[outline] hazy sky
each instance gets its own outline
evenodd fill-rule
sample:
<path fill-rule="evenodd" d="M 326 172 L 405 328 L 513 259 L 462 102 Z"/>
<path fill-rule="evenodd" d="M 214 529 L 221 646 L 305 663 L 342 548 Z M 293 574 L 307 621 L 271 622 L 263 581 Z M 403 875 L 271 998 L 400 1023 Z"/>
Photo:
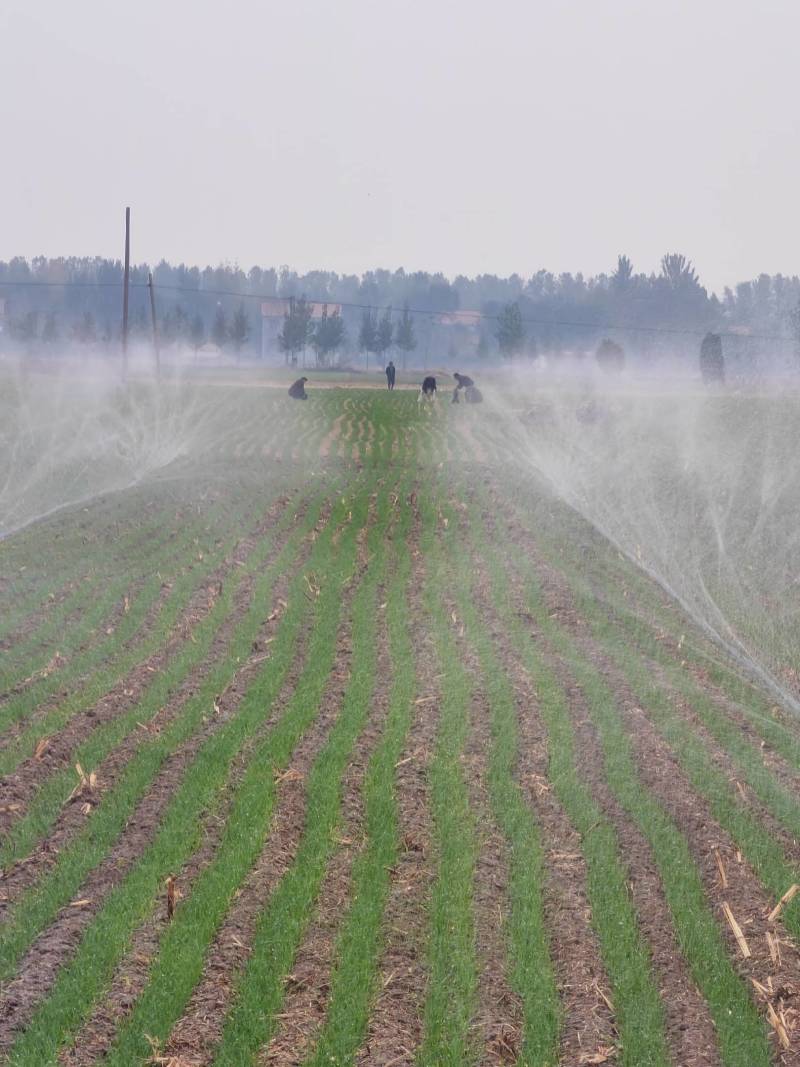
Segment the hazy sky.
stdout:
<path fill-rule="evenodd" d="M 800 273 L 800 8 L 799 0 L 481 0 L 381 0 L 265 0 L 135 0 L 0 0 L 0 53 L 0 255 L 122 254 L 124 205 L 133 208 L 133 260 L 276 265 L 358 272 L 375 267 L 528 275 L 539 269 L 592 273 L 612 268 L 619 251 L 630 255 L 637 270 L 654 271 L 663 252 L 680 250 L 693 259 L 704 283 L 715 290 L 762 272 Z"/>

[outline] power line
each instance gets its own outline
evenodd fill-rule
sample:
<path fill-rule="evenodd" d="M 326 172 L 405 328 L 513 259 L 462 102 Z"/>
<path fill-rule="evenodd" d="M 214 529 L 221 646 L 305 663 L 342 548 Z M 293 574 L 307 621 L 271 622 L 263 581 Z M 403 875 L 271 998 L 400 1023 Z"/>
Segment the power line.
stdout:
<path fill-rule="evenodd" d="M 676 336 L 704 336 L 707 331 L 688 328 L 648 326 L 607 322 L 587 322 L 575 320 L 530 318 L 521 318 L 522 325 L 636 333 L 661 334 Z M 223 289 L 198 289 L 175 285 L 155 284 L 152 288 L 168 292 L 184 293 L 204 297 L 233 297 L 243 300 L 285 303 L 288 298 L 269 294 L 245 293 Z M 0 280 L 0 287 L 59 288 L 115 288 L 122 289 L 123 281 L 105 281 L 101 282 L 16 280 L 12 281 Z M 392 305 L 378 305 L 343 301 L 328 297 L 324 298 L 306 298 L 308 303 L 335 305 L 352 310 L 366 311 L 391 309 Z M 745 339 L 785 342 L 792 339 L 784 335 L 747 333 L 743 334 L 732 331 L 717 331 L 721 337 L 740 340 Z M 456 314 L 452 309 L 424 309 L 407 307 L 408 312 L 413 315 L 433 317 Z M 493 322 L 499 321 L 500 315 L 474 311 L 469 315 L 482 321 Z M 148 282 L 131 282 L 129 287 L 137 289 L 148 289 Z"/>

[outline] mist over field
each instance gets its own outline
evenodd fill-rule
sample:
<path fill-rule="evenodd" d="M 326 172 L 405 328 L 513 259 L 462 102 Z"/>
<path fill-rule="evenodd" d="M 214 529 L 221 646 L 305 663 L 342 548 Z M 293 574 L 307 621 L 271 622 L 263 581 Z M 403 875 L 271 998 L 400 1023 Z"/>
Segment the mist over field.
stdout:
<path fill-rule="evenodd" d="M 0 4 L 2 131 L 0 262 L 0 1062 L 11 1067 L 591 1067 L 800 1067 L 800 264 L 797 3 L 733 0 L 407 3 L 140 0 L 135 4 L 7 0 Z"/>

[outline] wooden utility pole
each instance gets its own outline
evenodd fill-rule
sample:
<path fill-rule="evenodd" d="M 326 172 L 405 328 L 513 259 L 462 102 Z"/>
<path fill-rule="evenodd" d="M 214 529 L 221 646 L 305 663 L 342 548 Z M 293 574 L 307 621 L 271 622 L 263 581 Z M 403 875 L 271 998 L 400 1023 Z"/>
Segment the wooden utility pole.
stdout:
<path fill-rule="evenodd" d="M 130 257 L 130 208 L 126 206 L 125 219 L 125 250 L 123 296 L 122 346 L 122 372 L 123 380 L 127 380 L 128 358 L 128 335 L 129 301 Z"/>
<path fill-rule="evenodd" d="M 150 302 L 154 348 L 156 365 L 156 376 L 160 379 L 160 353 L 158 331 L 156 313 L 152 272 L 148 273 L 148 285 Z"/>

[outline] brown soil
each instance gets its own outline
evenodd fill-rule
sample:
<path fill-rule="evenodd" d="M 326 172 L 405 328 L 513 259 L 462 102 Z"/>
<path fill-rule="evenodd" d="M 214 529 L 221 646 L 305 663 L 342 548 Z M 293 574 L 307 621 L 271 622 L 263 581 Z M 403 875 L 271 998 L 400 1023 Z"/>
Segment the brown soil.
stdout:
<path fill-rule="evenodd" d="M 545 916 L 563 1013 L 560 1053 L 561 1063 L 579 1063 L 579 1056 L 608 1054 L 608 1063 L 615 1063 L 615 1056 L 609 1052 L 615 1046 L 616 1036 L 614 1018 L 610 1008 L 610 984 L 605 972 L 596 935 L 591 924 L 591 911 L 586 890 L 586 866 L 582 851 L 581 837 L 571 824 L 549 781 L 548 735 L 538 709 L 538 698 L 530 677 L 513 649 L 495 608 L 481 561 L 473 556 L 476 573 L 477 605 L 490 630 L 496 648 L 514 688 L 520 741 L 520 754 L 516 777 L 535 816 L 547 862 L 544 895 Z"/>
<path fill-rule="evenodd" d="M 507 843 L 491 815 L 487 781 L 487 754 L 492 748 L 491 725 L 492 712 L 484 689 L 480 661 L 467 641 L 454 602 L 444 596 L 445 609 L 451 620 L 460 659 L 471 675 L 474 684 L 469 731 L 462 764 L 469 795 L 470 809 L 475 819 L 478 847 L 475 865 L 473 905 L 474 909 L 476 945 L 480 971 L 477 1012 L 471 1026 L 476 1046 L 483 1050 L 479 1063 L 486 1066 L 516 1062 L 521 1048 L 523 1024 L 521 999 L 509 984 L 507 972 L 508 964 L 503 928 L 508 908 L 509 860 Z"/>
<path fill-rule="evenodd" d="M 337 653 L 316 718 L 294 752 L 289 769 L 279 778 L 275 810 L 260 858 L 241 887 L 216 936 L 207 957 L 202 976 L 181 1019 L 174 1028 L 167 1044 L 167 1054 L 198 1064 L 211 1063 L 233 995 L 236 981 L 248 957 L 258 918 L 275 889 L 294 861 L 305 829 L 306 780 L 337 719 L 349 679 L 352 651 L 349 606 L 368 565 L 366 528 L 359 532 L 358 569 L 344 591 L 342 620 L 337 638 Z M 322 904 L 334 907 L 333 916 L 340 915 L 349 880 L 350 849 L 343 849 L 337 854 L 327 875 Z M 311 954 L 304 964 L 302 950 L 293 974 L 289 979 L 289 991 L 302 989 L 298 973 L 308 973 L 308 985 L 324 983 L 330 962 Z M 314 946 L 323 951 L 326 923 L 320 919 Z M 375 520 L 372 512 L 367 526 Z"/>
<path fill-rule="evenodd" d="M 86 634 L 80 645 L 69 649 L 65 655 L 56 649 L 48 661 L 26 678 L 19 681 L 7 691 L 0 694 L 0 704 L 30 689 L 42 680 L 59 672 L 71 661 L 106 637 L 111 636 L 127 610 L 127 605 L 133 602 L 141 587 L 143 580 L 138 580 L 128 589 L 111 608 L 108 615 L 93 629 Z M 158 610 L 169 592 L 169 585 L 164 585 L 156 601 L 148 610 L 146 617 L 138 631 L 117 647 L 117 651 L 128 648 L 137 639 L 144 628 L 151 626 Z M 30 716 L 10 726 L 0 738 L 0 747 L 6 747 L 33 721 Z M 47 605 L 23 623 L 18 632 L 18 636 L 32 632 L 36 627 L 35 619 L 44 620 L 54 601 L 48 600 Z M 68 633 L 78 622 L 90 605 L 90 601 L 82 607 L 76 608 L 62 621 L 61 632 Z M 68 693 L 62 691 L 47 699 L 36 708 L 35 716 L 39 718 L 59 702 Z M 90 573 L 75 581 L 68 588 L 73 588 L 81 581 L 97 584 L 105 580 L 100 576 Z M 143 537 L 145 544 L 156 537 L 156 529 L 150 529 Z M 41 651 L 50 652 L 54 645 L 54 638 L 48 642 L 50 648 L 43 646 Z M 177 537 L 177 529 L 173 529 L 169 539 Z M 180 519 L 179 513 L 175 515 L 176 525 Z M 105 536 L 114 535 L 105 530 Z M 80 682 L 72 681 L 73 687 Z"/>
<path fill-rule="evenodd" d="M 125 612 L 125 603 L 133 601 L 140 590 L 142 583 L 141 581 L 132 586 L 110 609 L 108 615 L 101 619 L 97 626 L 86 633 L 80 644 L 71 648 L 65 653 L 55 650 L 47 661 L 25 678 L 16 682 L 8 689 L 0 693 L 0 705 L 7 703 L 13 698 L 27 692 L 46 679 L 55 675 L 72 661 L 108 636 L 113 634 Z M 32 719 L 26 718 L 3 733 L 1 744 L 4 748 Z M 78 622 L 82 613 L 87 610 L 88 605 L 67 616 L 62 622 L 61 633 L 68 633 Z M 53 638 L 44 646 L 40 647 L 39 651 L 47 655 L 53 647 Z M 37 715 L 41 715 L 41 708 L 48 708 L 51 704 L 46 704 L 37 709 Z M 131 638 L 120 647 L 125 647 L 135 638 Z"/>
<path fill-rule="evenodd" d="M 23 960 L 16 976 L 3 991 L 3 1012 L 0 1021 L 0 1049 L 9 1044 L 50 988 L 59 969 L 73 953 L 85 929 L 111 890 L 120 883 L 155 836 L 162 817 L 179 786 L 184 772 L 203 743 L 233 715 L 254 676 L 263 669 L 264 652 L 280 622 L 280 605 L 284 602 L 291 574 L 285 574 L 277 584 L 274 596 L 275 608 L 263 626 L 249 661 L 240 667 L 232 683 L 217 700 L 218 712 L 179 749 L 169 757 L 108 856 L 89 876 L 78 894 L 92 902 L 85 907 L 64 909 L 56 920 L 33 944 Z M 296 680 L 302 667 L 302 650 L 290 670 L 289 685 Z M 53 848 L 52 835 L 42 848 L 48 854 Z M 308 551 L 314 534 L 313 530 L 307 541 Z M 302 567 L 305 554 L 295 564 Z M 27 872 L 28 864 L 20 867 L 21 872 Z M 298 645 L 301 651 L 305 642 L 301 640 Z"/>
<path fill-rule="evenodd" d="M 58 855 L 84 826 L 87 815 L 113 786 L 138 748 L 149 737 L 160 732 L 174 720 L 189 699 L 195 695 L 203 679 L 212 668 L 225 655 L 235 628 L 246 612 L 252 596 L 254 580 L 249 576 L 239 585 L 234 598 L 234 608 L 215 635 L 207 659 L 178 688 L 169 701 L 137 731 L 130 734 L 115 748 L 97 768 L 84 768 L 86 773 L 93 769 L 97 775 L 96 785 L 86 795 L 75 795 L 62 809 L 47 837 L 31 854 L 4 872 L 0 900 L 0 919 L 14 901 L 55 863 Z M 269 625 L 277 624 L 288 580 L 285 575 L 277 584 L 273 599 L 275 614 Z M 295 567 L 301 567 L 311 548 L 311 542 L 316 534 L 312 530 L 298 556 Z M 264 637 L 260 636 L 254 644 L 253 658 L 257 660 L 268 646 Z M 283 542 L 292 534 L 289 528 L 281 540 L 273 546 L 265 566 L 280 552 Z M 326 506 L 317 524 L 317 530 L 327 521 L 329 510 Z M 305 511 L 303 505 L 294 518 L 292 529 L 300 522 Z M 245 556 L 252 550 L 252 542 L 247 541 L 240 547 Z M 239 691 L 240 680 L 237 674 L 232 690 Z M 218 724 L 223 720 L 218 714 L 213 721 Z M 191 738 L 186 744 L 194 744 Z"/>
<path fill-rule="evenodd" d="M 393 871 L 384 919 L 385 944 L 379 968 L 379 992 L 370 1017 L 366 1039 L 356 1061 L 360 1067 L 412 1067 L 422 1037 L 423 1001 L 427 979 L 426 950 L 426 907 L 435 874 L 431 860 L 432 823 L 428 774 L 438 728 L 441 695 L 433 665 L 435 661 L 431 635 L 424 626 L 422 599 L 426 573 L 419 547 L 421 520 L 414 495 L 409 500 L 415 510 L 412 534 L 412 573 L 408 600 L 418 684 L 413 720 L 403 754 L 396 767 L 396 789 L 402 850 Z"/>
<path fill-rule="evenodd" d="M 0 653 L 9 651 L 41 626 L 47 619 L 54 607 L 63 603 L 85 579 L 84 576 L 70 580 L 55 591 L 49 594 L 45 601 L 32 610 L 16 627 L 0 639 Z"/>
<path fill-rule="evenodd" d="M 751 868 L 742 859 L 734 842 L 712 817 L 705 799 L 692 788 L 675 755 L 650 721 L 647 709 L 640 708 L 624 676 L 590 637 L 586 623 L 577 616 L 565 578 L 547 564 L 530 543 L 525 546 L 534 561 L 549 608 L 576 641 L 584 657 L 598 669 L 614 693 L 629 732 L 640 778 L 685 836 L 737 971 L 746 979 L 754 979 L 774 995 L 756 997 L 764 1013 L 769 998 L 776 1011 L 785 1010 L 790 1036 L 797 1024 L 800 993 L 800 953 L 782 931 L 780 967 L 772 960 L 766 935 L 777 931 L 765 918 L 775 902 L 768 897 Z M 676 943 L 668 914 L 664 915 L 662 935 L 654 943 L 644 909 L 656 901 L 663 902 L 663 892 L 647 846 L 624 813 L 599 778 L 599 745 L 583 696 L 562 663 L 554 663 L 570 695 L 579 748 L 585 753 L 581 767 L 606 815 L 615 822 L 633 877 L 632 892 L 642 924 L 652 946 L 671 1039 L 681 1064 L 716 1062 L 716 1059 L 697 1059 L 698 1054 L 712 1055 L 710 1015 L 694 987 Z M 752 955 L 745 961 L 723 914 L 722 902 L 727 902 L 746 935 Z M 781 1051 L 780 1063 L 800 1064 L 800 1048 Z M 647 882 L 641 883 L 633 856 L 646 858 Z M 718 852 L 725 866 L 729 884 L 723 891 L 716 856 Z"/>
<path fill-rule="evenodd" d="M 271 506 L 250 535 L 239 542 L 233 551 L 205 580 L 202 586 L 194 592 L 163 646 L 135 667 L 92 706 L 76 714 L 59 733 L 52 737 L 40 757 L 31 756 L 20 764 L 15 772 L 0 782 L 4 803 L 0 811 L 0 833 L 7 832 L 14 821 L 23 815 L 32 798 L 47 777 L 74 762 L 76 749 L 97 727 L 122 715 L 139 702 L 157 674 L 167 668 L 171 660 L 186 642 L 192 639 L 192 632 L 212 610 L 223 589 L 223 583 L 237 567 L 243 566 L 255 548 L 258 540 L 274 527 L 290 503 L 289 497 L 281 497 Z M 142 640 L 153 627 L 171 586 L 166 582 L 137 635 L 137 640 Z M 156 719 L 147 724 L 150 729 L 161 728 L 168 719 L 163 708 Z M 95 769 L 86 767 L 85 773 Z"/>
<path fill-rule="evenodd" d="M 336 935 L 352 894 L 352 869 L 356 856 L 364 844 L 364 816 L 362 791 L 369 761 L 380 739 L 388 710 L 391 679 L 389 672 L 381 672 L 372 703 L 370 717 L 343 780 L 342 827 L 339 843 L 326 872 L 314 919 L 305 935 L 286 983 L 286 992 L 278 1029 L 260 1059 L 266 1063 L 287 1067 L 301 1064 L 309 1051 L 327 1012 L 330 990 L 330 981 L 335 961 Z M 388 637 L 385 624 L 381 618 L 376 635 L 379 663 L 388 662 Z"/>

